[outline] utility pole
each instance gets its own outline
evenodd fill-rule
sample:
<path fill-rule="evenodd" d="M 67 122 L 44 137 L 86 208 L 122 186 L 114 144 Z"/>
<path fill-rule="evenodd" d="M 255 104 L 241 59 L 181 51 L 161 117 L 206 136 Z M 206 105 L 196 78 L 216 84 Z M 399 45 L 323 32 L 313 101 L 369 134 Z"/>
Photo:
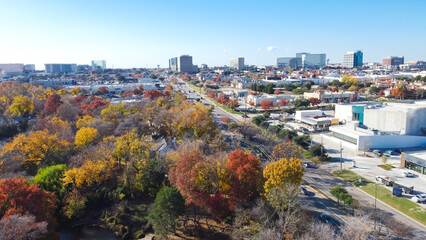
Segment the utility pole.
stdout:
<path fill-rule="evenodd" d="M 340 142 L 340 170 L 342 173 L 342 142 Z"/>
<path fill-rule="evenodd" d="M 374 204 L 375 208 L 375 210 L 374 214 L 375 212 L 374 221 L 374 231 L 376 231 L 376 226 L 377 212 L 376 206 L 377 192 L 377 185 L 375 182 L 375 206 Z"/>

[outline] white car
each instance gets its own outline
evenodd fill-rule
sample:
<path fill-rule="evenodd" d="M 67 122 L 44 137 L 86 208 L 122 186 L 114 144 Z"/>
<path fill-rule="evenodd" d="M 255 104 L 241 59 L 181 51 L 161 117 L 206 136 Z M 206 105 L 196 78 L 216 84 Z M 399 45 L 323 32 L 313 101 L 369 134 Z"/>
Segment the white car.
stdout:
<path fill-rule="evenodd" d="M 375 177 L 376 181 L 381 182 L 383 178 L 386 178 L 386 176 L 377 176 Z"/>
<path fill-rule="evenodd" d="M 415 175 L 413 173 L 409 172 L 403 172 L 402 175 L 404 177 L 414 177 Z"/>
<path fill-rule="evenodd" d="M 426 194 L 420 194 L 418 195 L 417 195 L 411 198 L 413 199 L 410 199 L 418 203 L 426 201 Z"/>

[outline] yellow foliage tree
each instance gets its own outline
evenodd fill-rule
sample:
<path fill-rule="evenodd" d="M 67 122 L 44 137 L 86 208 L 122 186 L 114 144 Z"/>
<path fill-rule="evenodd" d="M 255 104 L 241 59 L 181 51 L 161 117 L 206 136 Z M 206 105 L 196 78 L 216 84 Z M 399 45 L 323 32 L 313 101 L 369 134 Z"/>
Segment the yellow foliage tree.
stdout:
<path fill-rule="evenodd" d="M 350 77 L 352 76 L 346 74 L 346 76 L 345 74 L 342 78 L 342 82 L 347 83 L 357 83 L 358 81 L 359 80 L 353 77 Z"/>
<path fill-rule="evenodd" d="M 350 86 L 348 90 L 351 91 L 358 91 L 358 87 L 353 85 L 351 87 Z"/>
<path fill-rule="evenodd" d="M 121 103 L 123 104 L 113 105 L 111 104 L 107 107 L 101 111 L 101 115 L 104 121 L 114 122 L 118 120 L 120 118 L 126 117 L 127 116 L 134 112 L 132 108 L 127 108 L 125 107 L 125 103 Z"/>
<path fill-rule="evenodd" d="M 274 189 L 279 188 L 283 188 L 286 183 L 290 183 L 300 185 L 303 175 L 304 169 L 302 165 L 302 160 L 297 158 L 293 158 L 289 161 L 284 158 L 278 161 L 268 164 L 264 170 L 263 175 L 266 180 L 264 186 L 265 193 L 267 198 L 269 198 L 269 193 Z"/>
<path fill-rule="evenodd" d="M 81 167 L 77 168 L 73 168 L 69 170 L 64 173 L 64 177 L 62 180 L 65 185 L 71 184 L 78 189 L 82 189 L 91 187 L 104 181 L 110 178 L 112 174 L 114 167 L 114 162 L 111 158 L 110 160 L 97 161 L 93 161 L 89 160 L 85 161 Z"/>
<path fill-rule="evenodd" d="M 71 92 L 65 89 L 61 89 L 59 90 L 58 90 L 57 94 L 61 96 L 63 96 L 70 93 Z"/>
<path fill-rule="evenodd" d="M 89 127 L 91 123 L 95 120 L 95 118 L 89 115 L 85 115 L 84 117 L 79 119 L 76 124 L 77 128 Z"/>
<path fill-rule="evenodd" d="M 73 94 L 71 95 L 75 95 L 73 96 L 77 95 L 78 95 L 78 94 L 83 92 L 80 87 L 74 87 L 74 88 L 69 91 Z"/>
<path fill-rule="evenodd" d="M 114 152 L 114 155 L 118 161 L 120 165 L 123 160 L 126 164 L 133 160 L 137 161 L 147 159 L 150 155 L 150 150 L 153 144 L 148 143 L 145 138 L 140 138 L 136 132 L 136 129 L 134 129 L 117 138 L 115 144 L 116 148 Z"/>
<path fill-rule="evenodd" d="M 68 141 L 58 139 L 58 134 L 50 134 L 48 130 L 39 131 L 31 132 L 28 134 L 21 134 L 15 137 L 12 142 L 7 143 L 0 154 L 2 156 L 7 155 L 14 160 L 20 161 L 32 165 L 36 165 L 42 162 L 48 163 L 52 161 L 57 157 L 56 153 L 65 151 L 70 144 Z"/>
<path fill-rule="evenodd" d="M 97 135 L 97 129 L 88 127 L 83 127 L 77 131 L 75 139 L 75 143 L 76 147 L 86 146 L 87 145 L 92 142 L 93 142 Z"/>
<path fill-rule="evenodd" d="M 23 96 L 18 96 L 16 97 L 15 97 L 12 104 L 10 105 L 5 114 L 10 117 L 20 116 L 24 116 L 26 114 L 30 114 L 33 112 L 34 108 L 34 104 L 29 97 Z"/>

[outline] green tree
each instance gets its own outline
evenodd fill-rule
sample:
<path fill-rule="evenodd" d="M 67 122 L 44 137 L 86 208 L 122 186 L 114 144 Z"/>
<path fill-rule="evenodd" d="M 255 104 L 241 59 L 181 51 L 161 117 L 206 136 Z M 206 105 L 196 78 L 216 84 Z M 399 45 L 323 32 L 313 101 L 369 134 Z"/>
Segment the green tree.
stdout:
<path fill-rule="evenodd" d="M 155 199 L 152 210 L 149 215 L 149 220 L 153 225 L 156 234 L 162 237 L 166 238 L 169 233 L 175 233 L 176 229 L 177 221 L 180 215 L 184 213 L 185 205 L 185 201 L 178 189 L 171 187 L 163 187 L 158 193 Z"/>
<path fill-rule="evenodd" d="M 311 139 L 309 135 L 305 134 L 300 136 L 295 137 L 292 139 L 293 143 L 305 148 L 309 146 Z"/>
<path fill-rule="evenodd" d="M 387 163 L 387 155 L 385 154 L 383 154 L 381 158 L 384 165 L 385 164 Z"/>
<path fill-rule="evenodd" d="M 39 169 L 37 175 L 34 177 L 33 182 L 37 184 L 43 189 L 50 192 L 54 193 L 58 198 L 59 199 L 61 199 L 62 195 L 63 183 L 62 178 L 64 177 L 64 173 L 67 169 L 66 165 L 64 164 L 61 164 L 57 165 L 49 166 Z"/>
<path fill-rule="evenodd" d="M 345 205 L 350 206 L 352 206 L 353 199 L 352 197 L 344 187 L 336 186 L 335 186 L 330 189 L 330 193 L 338 199 L 338 201 L 342 201 Z"/>

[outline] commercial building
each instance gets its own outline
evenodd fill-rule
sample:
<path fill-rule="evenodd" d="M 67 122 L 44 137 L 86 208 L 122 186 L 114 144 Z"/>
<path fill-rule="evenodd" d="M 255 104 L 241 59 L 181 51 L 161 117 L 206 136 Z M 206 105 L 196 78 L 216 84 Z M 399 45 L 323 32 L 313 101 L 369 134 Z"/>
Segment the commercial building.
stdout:
<path fill-rule="evenodd" d="M 327 92 L 322 90 L 320 91 L 316 91 L 311 93 L 309 92 L 305 92 L 303 97 L 307 99 L 312 98 L 316 98 L 320 100 L 321 102 L 326 103 L 341 103 L 348 102 L 352 99 L 353 100 L 358 100 L 358 93 L 349 91 L 335 92 Z"/>
<path fill-rule="evenodd" d="M 103 70 L 106 69 L 106 60 L 92 60 L 91 65 L 93 70 L 99 69 Z"/>
<path fill-rule="evenodd" d="M 183 55 L 177 58 L 177 60 L 178 72 L 185 73 L 193 73 L 194 71 L 193 63 L 192 60 L 192 56 L 187 55 Z"/>
<path fill-rule="evenodd" d="M 77 64 L 45 64 L 45 69 L 46 73 L 75 73 L 77 68 L 76 69 Z"/>
<path fill-rule="evenodd" d="M 401 156 L 401 167 L 407 168 L 415 171 L 422 174 L 426 174 L 426 150 L 421 150 L 423 151 L 407 151 L 402 153 Z"/>
<path fill-rule="evenodd" d="M 230 67 L 237 70 L 240 70 L 244 69 L 244 58 L 242 57 L 238 57 L 240 58 L 231 58 L 230 61 Z"/>
<path fill-rule="evenodd" d="M 67 86 L 76 85 L 77 83 L 77 81 L 73 79 L 69 79 L 59 78 L 60 79 L 56 79 L 38 80 L 34 81 L 33 84 L 43 86 L 44 88 L 48 88 L 48 87 L 56 89 L 62 88 Z"/>
<path fill-rule="evenodd" d="M 350 68 L 362 68 L 363 62 L 363 55 L 362 51 L 358 50 L 356 51 L 350 52 L 346 52 L 343 56 L 343 64 L 342 62 L 343 67 Z"/>
<path fill-rule="evenodd" d="M 296 58 L 301 60 L 297 60 L 300 61 L 300 67 L 305 68 L 322 68 L 326 66 L 326 54 L 313 54 L 304 52 L 302 53 L 296 53 Z"/>
<path fill-rule="evenodd" d="M 298 59 L 294 57 L 279 57 L 281 58 L 277 58 L 277 64 L 276 62 L 277 68 L 292 68 L 297 69 L 298 67 Z"/>
<path fill-rule="evenodd" d="M 24 67 L 24 71 L 27 72 L 35 72 L 35 64 L 25 64 Z"/>
<path fill-rule="evenodd" d="M 22 75 L 24 70 L 24 64 L 18 63 L 13 63 L 11 64 L 0 64 L 0 75 L 6 77 L 12 77 Z"/>
<path fill-rule="evenodd" d="M 174 72 L 178 71 L 178 65 L 177 61 L 178 63 L 177 57 L 175 57 L 170 59 L 169 60 L 169 69 L 172 71 L 176 71 Z"/>
<path fill-rule="evenodd" d="M 389 66 L 397 66 L 403 64 L 404 64 L 404 57 L 402 56 L 398 57 L 394 56 L 390 56 L 390 57 L 383 58 L 383 60 L 382 65 Z"/>

